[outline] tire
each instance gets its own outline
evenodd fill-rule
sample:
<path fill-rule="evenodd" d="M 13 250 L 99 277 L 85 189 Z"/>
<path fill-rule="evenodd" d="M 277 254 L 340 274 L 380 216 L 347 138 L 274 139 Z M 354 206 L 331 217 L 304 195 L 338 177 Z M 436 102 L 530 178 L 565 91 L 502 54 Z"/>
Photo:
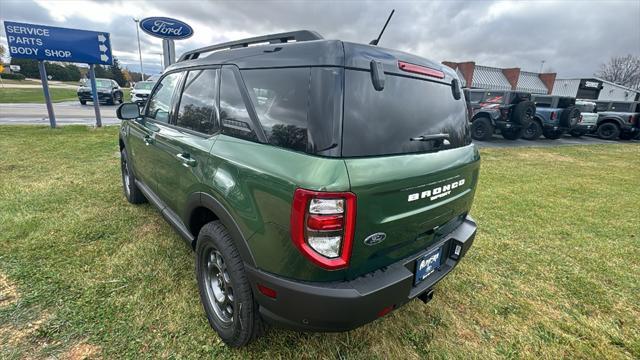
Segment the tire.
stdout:
<path fill-rule="evenodd" d="M 242 260 L 227 229 L 218 221 L 212 221 L 205 225 L 198 234 L 196 249 L 196 273 L 201 301 L 210 325 L 227 345 L 234 347 L 240 347 L 245 345 L 262 334 L 264 330 L 264 323 L 258 312 L 258 306 L 254 299 L 249 281 L 246 276 Z"/>
<path fill-rule="evenodd" d="M 129 203 L 136 204 L 140 204 L 146 202 L 147 200 L 144 195 L 135 183 L 135 176 L 134 176 L 129 163 L 127 154 L 126 149 L 123 148 L 121 151 L 121 174 L 124 194 Z"/>
<path fill-rule="evenodd" d="M 115 103 L 115 98 L 113 94 L 111 97 L 107 99 L 106 104 L 109 105 L 114 105 Z"/>
<path fill-rule="evenodd" d="M 522 101 L 515 106 L 512 112 L 512 121 L 523 126 L 534 120 L 534 118 L 536 111 L 535 103 L 531 101 Z"/>
<path fill-rule="evenodd" d="M 529 124 L 524 130 L 522 136 L 523 139 L 530 140 L 536 140 L 542 135 L 543 129 L 542 125 L 538 121 L 534 120 L 529 123 Z"/>
<path fill-rule="evenodd" d="M 122 104 L 124 102 L 123 99 L 123 95 L 119 93 L 117 93 L 116 96 L 117 103 Z"/>
<path fill-rule="evenodd" d="M 479 117 L 474 120 L 471 125 L 472 135 L 472 139 L 482 141 L 487 141 L 491 139 L 493 135 L 494 128 L 489 119 L 485 117 Z"/>
<path fill-rule="evenodd" d="M 501 130 L 502 137 L 508 140 L 515 140 L 519 139 L 522 135 L 523 133 L 523 129 L 521 128 L 516 129 L 512 128 L 508 129 L 505 129 Z"/>
<path fill-rule="evenodd" d="M 620 129 L 618 125 L 614 123 L 608 122 L 607 123 L 603 123 L 599 125 L 596 131 L 598 136 L 602 139 L 609 140 L 615 140 L 619 137 L 620 133 Z"/>
<path fill-rule="evenodd" d="M 563 132 L 559 130 L 543 130 L 543 134 L 545 138 L 552 140 L 556 140 L 560 138 L 563 134 Z"/>
<path fill-rule="evenodd" d="M 574 106 L 566 107 L 560 114 L 559 121 L 560 126 L 567 128 L 572 128 L 576 126 L 579 120 L 581 114 L 579 109 Z"/>
<path fill-rule="evenodd" d="M 80 104 L 82 105 L 86 105 L 87 101 L 85 100 L 79 100 Z"/>
<path fill-rule="evenodd" d="M 636 134 L 632 132 L 621 132 L 619 136 L 620 139 L 623 140 L 631 140 L 635 138 L 636 136 Z"/>

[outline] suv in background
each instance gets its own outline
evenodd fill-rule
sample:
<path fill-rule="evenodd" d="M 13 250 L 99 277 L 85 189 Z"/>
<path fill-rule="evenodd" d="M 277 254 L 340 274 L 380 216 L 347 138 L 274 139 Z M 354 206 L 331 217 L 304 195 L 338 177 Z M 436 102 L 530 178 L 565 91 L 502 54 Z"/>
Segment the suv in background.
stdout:
<path fill-rule="evenodd" d="M 96 78 L 97 91 L 98 95 L 98 99 L 100 103 L 105 103 L 111 105 L 118 103 L 123 103 L 123 99 L 124 95 L 122 90 L 116 81 L 110 79 Z M 89 79 L 83 79 L 77 91 L 79 101 L 83 106 L 89 101 L 93 102 L 91 87 L 91 83 Z"/>
<path fill-rule="evenodd" d="M 186 53 L 163 73 L 141 113 L 135 103 L 122 104 L 116 113 L 123 121 L 119 134 L 124 195 L 132 203 L 151 202 L 195 250 L 196 271 L 201 301 L 210 324 L 227 345 L 243 346 L 262 332 L 263 320 L 293 328 L 318 331 L 345 331 L 375 320 L 415 298 L 427 302 L 433 297 L 434 286 L 462 260 L 475 238 L 476 224 L 469 216 L 478 180 L 480 159 L 477 147 L 471 142 L 466 109 L 456 72 L 443 65 L 411 54 L 375 46 L 324 39 L 315 32 L 299 31 L 258 37 L 211 46 Z"/>
<path fill-rule="evenodd" d="M 619 138 L 623 140 L 629 140 L 637 136 L 640 131 L 640 102 L 636 101 L 597 101 L 598 120 L 596 133 L 601 139 L 612 140 Z"/>
<path fill-rule="evenodd" d="M 532 119 L 536 111 L 535 105 L 531 100 L 531 94 L 526 92 L 512 91 L 498 91 L 477 89 L 465 89 L 464 91 L 471 123 L 472 139 L 484 141 L 491 139 L 495 129 L 499 129 L 504 138 L 510 140 L 515 140 L 521 137 L 523 131 Z"/>
<path fill-rule="evenodd" d="M 154 81 L 138 81 L 131 90 L 131 102 L 137 103 L 141 105 L 145 103 L 155 83 Z"/>
<path fill-rule="evenodd" d="M 533 99 L 536 105 L 536 113 L 534 119 L 525 130 L 522 137 L 528 140 L 536 140 L 542 135 L 547 138 L 554 140 L 559 138 L 565 133 L 572 130 L 578 123 L 580 116 L 580 112 L 575 105 L 575 98 L 571 97 L 544 95 L 534 95 Z"/>
<path fill-rule="evenodd" d="M 575 104 L 576 108 L 580 111 L 580 117 L 576 126 L 570 130 L 570 134 L 575 137 L 579 137 L 595 130 L 597 126 L 598 115 L 596 112 L 596 103 L 588 100 L 581 100 L 577 99 Z"/>

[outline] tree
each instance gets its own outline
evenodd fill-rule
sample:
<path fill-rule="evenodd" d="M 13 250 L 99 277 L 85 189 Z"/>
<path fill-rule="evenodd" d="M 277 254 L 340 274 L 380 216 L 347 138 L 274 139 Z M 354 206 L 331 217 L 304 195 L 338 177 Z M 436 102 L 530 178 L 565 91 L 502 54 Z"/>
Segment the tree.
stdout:
<path fill-rule="evenodd" d="M 113 63 L 109 68 L 110 73 L 111 71 L 111 78 L 117 82 L 120 86 L 125 86 L 127 82 L 124 73 L 123 73 L 118 60 L 115 56 L 113 59 Z"/>
<path fill-rule="evenodd" d="M 111 79 L 112 77 L 112 73 L 100 65 L 95 65 L 94 68 L 96 78 L 107 78 Z"/>
<path fill-rule="evenodd" d="M 20 73 L 24 75 L 28 78 L 39 78 L 40 76 L 38 66 L 38 60 L 12 58 L 10 64 L 13 65 L 19 65 L 21 68 Z"/>
<path fill-rule="evenodd" d="M 5 49 L 4 45 L 0 44 L 0 58 L 4 57 L 6 53 L 6 49 Z"/>
<path fill-rule="evenodd" d="M 630 55 L 613 57 L 607 62 L 609 63 L 601 64 L 600 70 L 594 75 L 605 80 L 634 89 L 640 89 L 640 56 L 636 56 L 629 54 Z"/>

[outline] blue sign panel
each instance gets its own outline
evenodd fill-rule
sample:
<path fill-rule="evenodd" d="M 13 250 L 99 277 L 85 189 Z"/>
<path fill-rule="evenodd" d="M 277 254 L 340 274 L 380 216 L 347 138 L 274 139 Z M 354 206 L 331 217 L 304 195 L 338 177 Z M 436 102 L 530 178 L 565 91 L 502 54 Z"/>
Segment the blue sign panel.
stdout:
<path fill-rule="evenodd" d="M 191 37 L 193 34 L 193 29 L 187 24 L 181 21 L 175 19 L 163 17 L 149 17 L 140 21 L 140 27 L 142 30 L 150 35 L 161 38 L 170 40 L 185 39 Z"/>
<path fill-rule="evenodd" d="M 64 28 L 6 21 L 4 25 L 9 49 L 9 53 L 12 58 L 22 58 L 42 60 L 108 65 L 112 65 L 111 47 L 109 33 Z"/>

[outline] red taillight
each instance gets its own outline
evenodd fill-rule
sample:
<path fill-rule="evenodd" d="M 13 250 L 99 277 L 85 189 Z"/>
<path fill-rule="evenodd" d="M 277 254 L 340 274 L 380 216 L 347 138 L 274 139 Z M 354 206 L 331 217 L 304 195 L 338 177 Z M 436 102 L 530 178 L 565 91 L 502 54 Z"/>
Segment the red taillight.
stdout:
<path fill-rule="evenodd" d="M 552 120 L 555 120 L 556 118 L 556 112 L 552 112 L 550 116 L 551 121 Z"/>
<path fill-rule="evenodd" d="M 422 75 L 433 77 L 440 79 L 444 79 L 444 73 L 438 70 L 430 68 L 409 63 L 398 61 L 398 66 L 401 70 Z"/>
<path fill-rule="evenodd" d="M 348 266 L 351 254 L 355 226 L 356 206 L 356 195 L 349 192 L 319 192 L 302 189 L 297 189 L 294 193 L 291 216 L 291 236 L 294 244 L 304 256 L 320 267 L 331 270 L 341 269 Z"/>
<path fill-rule="evenodd" d="M 260 292 L 266 296 L 274 299 L 277 297 L 277 293 L 275 290 L 261 284 L 257 284 L 257 287 Z"/>
<path fill-rule="evenodd" d="M 388 306 L 382 309 L 377 313 L 377 317 L 382 317 L 386 315 L 394 309 L 394 305 L 390 305 L 392 306 Z"/>

